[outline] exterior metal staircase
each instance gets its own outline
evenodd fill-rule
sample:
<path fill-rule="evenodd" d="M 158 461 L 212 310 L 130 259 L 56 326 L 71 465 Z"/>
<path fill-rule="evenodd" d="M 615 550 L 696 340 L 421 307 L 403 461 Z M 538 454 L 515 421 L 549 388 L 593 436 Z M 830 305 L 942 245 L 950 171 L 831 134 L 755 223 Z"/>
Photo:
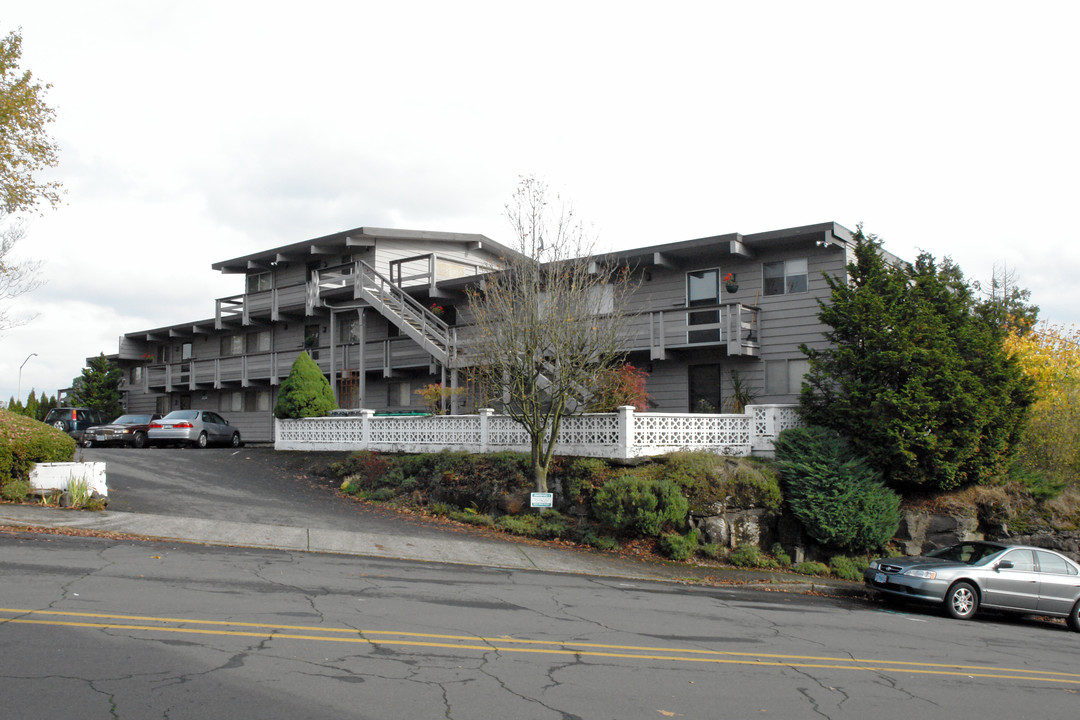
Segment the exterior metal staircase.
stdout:
<path fill-rule="evenodd" d="M 446 323 L 410 296 L 399 286 L 366 263 L 359 260 L 347 268 L 316 272 L 309 286 L 309 308 L 321 305 L 320 296 L 322 290 L 337 289 L 352 284 L 354 298 L 365 301 L 445 367 L 456 367 L 458 360 L 456 334 Z"/>

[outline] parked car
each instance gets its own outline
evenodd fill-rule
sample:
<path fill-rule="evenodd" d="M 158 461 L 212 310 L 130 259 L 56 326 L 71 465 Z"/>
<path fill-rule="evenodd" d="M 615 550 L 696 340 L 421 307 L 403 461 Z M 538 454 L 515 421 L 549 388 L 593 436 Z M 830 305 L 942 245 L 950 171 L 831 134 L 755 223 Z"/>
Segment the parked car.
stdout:
<path fill-rule="evenodd" d="M 151 422 L 161 418 L 160 414 L 123 414 L 108 424 L 89 427 L 83 435 L 82 442 L 83 447 L 118 445 L 139 448 L 146 447 L 148 430 Z"/>
<path fill-rule="evenodd" d="M 239 431 L 230 426 L 228 422 L 215 412 L 204 410 L 176 410 L 149 424 L 148 441 L 151 446 L 171 444 L 181 444 L 204 448 L 210 444 L 224 444 L 238 447 L 242 444 Z"/>
<path fill-rule="evenodd" d="M 939 549 L 920 557 L 883 558 L 872 561 L 864 574 L 864 584 L 890 599 L 920 601 L 941 604 L 948 615 L 958 619 L 970 619 L 981 608 L 1065 618 L 1068 628 L 1080 633 L 1080 565 L 1059 553 L 1041 548 L 988 542 L 966 542 Z"/>
<path fill-rule="evenodd" d="M 83 407 L 61 407 L 51 409 L 43 422 L 66 433 L 80 443 L 87 428 L 108 422 L 107 418 L 99 411 Z"/>

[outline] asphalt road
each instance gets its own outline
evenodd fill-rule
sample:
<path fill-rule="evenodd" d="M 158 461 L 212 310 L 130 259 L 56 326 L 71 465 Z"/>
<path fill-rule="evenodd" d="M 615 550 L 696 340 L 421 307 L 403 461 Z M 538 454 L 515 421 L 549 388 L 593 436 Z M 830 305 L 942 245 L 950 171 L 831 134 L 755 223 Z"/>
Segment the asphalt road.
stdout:
<path fill-rule="evenodd" d="M 328 463 L 348 457 L 348 453 L 330 452 L 295 453 L 277 452 L 270 448 L 243 448 L 161 449 L 90 448 L 77 451 L 85 461 L 106 461 L 110 499 L 109 510 L 209 519 L 341 530 L 360 530 L 398 535 L 419 535 L 438 536 L 446 530 L 371 506 L 344 501 L 331 491 L 338 481 L 323 476 Z"/>
<path fill-rule="evenodd" d="M 303 553 L 0 533 L 0 652 L 0 716 L 12 720 L 24 718 L 335 718 L 483 719 L 822 718 L 1075 718 L 1080 707 L 1080 637 L 1058 624 L 993 619 L 960 623 L 929 612 L 886 612 L 872 604 L 803 595 Z"/>

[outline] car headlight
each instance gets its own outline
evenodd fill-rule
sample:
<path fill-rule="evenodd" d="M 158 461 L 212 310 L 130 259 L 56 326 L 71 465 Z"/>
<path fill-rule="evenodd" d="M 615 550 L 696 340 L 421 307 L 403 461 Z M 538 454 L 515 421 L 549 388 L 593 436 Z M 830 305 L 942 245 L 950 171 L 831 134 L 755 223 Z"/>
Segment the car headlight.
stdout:
<path fill-rule="evenodd" d="M 932 571 L 917 569 L 911 569 L 904 572 L 904 575 L 927 579 L 936 579 L 936 572 Z"/>
<path fill-rule="evenodd" d="M 880 566 L 880 561 L 878 560 L 872 560 L 869 565 L 869 569 L 877 570 Z"/>

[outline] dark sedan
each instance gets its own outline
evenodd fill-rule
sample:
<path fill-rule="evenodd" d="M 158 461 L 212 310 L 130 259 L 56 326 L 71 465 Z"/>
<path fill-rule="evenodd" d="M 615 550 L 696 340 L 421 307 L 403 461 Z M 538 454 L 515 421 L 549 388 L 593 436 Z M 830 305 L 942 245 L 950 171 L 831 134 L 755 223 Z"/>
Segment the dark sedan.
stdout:
<path fill-rule="evenodd" d="M 864 573 L 865 584 L 888 599 L 919 601 L 940 604 L 951 617 L 968 620 L 980 608 L 1064 618 L 1070 630 L 1080 632 L 1080 565 L 1056 552 L 1040 548 L 985 542 L 966 542 L 936 550 L 925 556 L 875 559 Z"/>
<path fill-rule="evenodd" d="M 160 418 L 160 414 L 124 414 L 114 420 L 109 424 L 90 427 L 83 433 L 82 442 L 84 447 L 117 445 L 127 447 L 142 448 L 147 446 L 148 431 L 150 423 Z"/>

